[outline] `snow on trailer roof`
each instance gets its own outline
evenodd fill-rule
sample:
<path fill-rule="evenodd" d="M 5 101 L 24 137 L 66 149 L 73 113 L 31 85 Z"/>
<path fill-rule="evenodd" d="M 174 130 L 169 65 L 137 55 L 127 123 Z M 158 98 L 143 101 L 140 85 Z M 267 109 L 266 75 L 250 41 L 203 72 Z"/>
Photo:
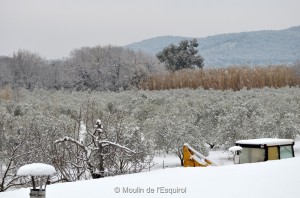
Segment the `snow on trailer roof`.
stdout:
<path fill-rule="evenodd" d="M 56 173 L 56 171 L 54 167 L 50 165 L 41 163 L 34 163 L 32 164 L 28 164 L 23 166 L 18 169 L 17 175 L 20 176 L 47 176 L 52 175 Z"/>
<path fill-rule="evenodd" d="M 284 139 L 268 138 L 263 138 L 261 139 L 255 139 L 241 140 L 237 141 L 236 144 L 249 145 L 265 145 L 270 146 L 279 145 L 283 145 L 294 144 L 294 140 L 292 139 Z"/>

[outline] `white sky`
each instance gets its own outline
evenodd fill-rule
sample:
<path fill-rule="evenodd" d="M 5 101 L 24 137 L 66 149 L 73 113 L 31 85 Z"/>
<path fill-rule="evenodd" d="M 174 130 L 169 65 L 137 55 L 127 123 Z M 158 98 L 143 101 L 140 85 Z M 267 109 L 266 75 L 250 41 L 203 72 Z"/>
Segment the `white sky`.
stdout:
<path fill-rule="evenodd" d="M 300 25 L 300 0 L 0 0 L 0 55 L 10 55 L 19 49 L 26 49 L 35 52 L 46 58 L 60 58 L 68 56 L 72 49 L 84 46 L 107 45 L 123 45 L 157 36 L 171 35 L 195 37 L 202 37 L 225 33 L 261 30 L 277 30 Z"/>

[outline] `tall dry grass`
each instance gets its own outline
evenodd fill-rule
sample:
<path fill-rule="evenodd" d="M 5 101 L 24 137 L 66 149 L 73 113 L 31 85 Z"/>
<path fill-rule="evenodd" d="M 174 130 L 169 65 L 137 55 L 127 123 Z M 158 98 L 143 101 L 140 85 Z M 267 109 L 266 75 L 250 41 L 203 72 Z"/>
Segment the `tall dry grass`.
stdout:
<path fill-rule="evenodd" d="M 298 75 L 297 76 L 293 67 L 279 66 L 270 66 L 268 67 L 256 67 L 252 68 L 248 67 L 233 67 L 214 69 L 188 70 L 184 70 L 171 73 L 154 74 L 149 77 L 144 81 L 140 83 L 140 89 L 149 90 L 162 90 L 169 89 L 192 88 L 194 89 L 202 87 L 202 88 L 207 89 L 224 90 L 231 89 L 236 91 L 245 88 L 249 89 L 254 88 L 272 87 L 277 88 L 288 86 L 296 86 L 300 84 L 300 79 Z"/>
<path fill-rule="evenodd" d="M 7 100 L 11 100 L 12 98 L 13 93 L 11 88 L 10 86 L 6 86 L 2 88 L 0 88 L 0 100 L 2 99 Z"/>

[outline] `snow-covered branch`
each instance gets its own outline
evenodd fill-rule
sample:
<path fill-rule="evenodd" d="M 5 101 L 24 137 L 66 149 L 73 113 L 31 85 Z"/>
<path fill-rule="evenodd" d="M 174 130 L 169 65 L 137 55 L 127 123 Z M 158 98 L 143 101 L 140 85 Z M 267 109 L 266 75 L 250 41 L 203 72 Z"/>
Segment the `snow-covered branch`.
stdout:
<path fill-rule="evenodd" d="M 66 142 L 71 142 L 82 148 L 86 154 L 87 158 L 90 158 L 91 152 L 93 149 L 90 148 L 84 145 L 80 142 L 72 138 L 65 136 L 67 137 L 64 137 L 58 140 L 54 141 L 54 145 L 55 144 Z"/>
<path fill-rule="evenodd" d="M 118 147 L 132 153 L 136 153 L 136 152 L 128 148 L 117 143 L 106 140 L 102 140 L 104 141 L 99 141 L 100 144 L 104 144 L 111 145 Z"/>

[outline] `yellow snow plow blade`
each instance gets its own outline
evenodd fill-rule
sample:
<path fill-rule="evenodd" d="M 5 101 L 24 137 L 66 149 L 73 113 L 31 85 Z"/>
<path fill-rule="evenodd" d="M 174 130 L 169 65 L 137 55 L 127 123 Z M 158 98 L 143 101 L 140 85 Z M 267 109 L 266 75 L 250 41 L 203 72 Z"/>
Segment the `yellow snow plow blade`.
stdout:
<path fill-rule="evenodd" d="M 183 155 L 184 167 L 196 167 L 200 166 L 201 167 L 205 167 L 211 165 L 217 166 L 217 164 L 210 160 L 206 157 L 187 144 L 184 144 L 183 149 Z"/>

